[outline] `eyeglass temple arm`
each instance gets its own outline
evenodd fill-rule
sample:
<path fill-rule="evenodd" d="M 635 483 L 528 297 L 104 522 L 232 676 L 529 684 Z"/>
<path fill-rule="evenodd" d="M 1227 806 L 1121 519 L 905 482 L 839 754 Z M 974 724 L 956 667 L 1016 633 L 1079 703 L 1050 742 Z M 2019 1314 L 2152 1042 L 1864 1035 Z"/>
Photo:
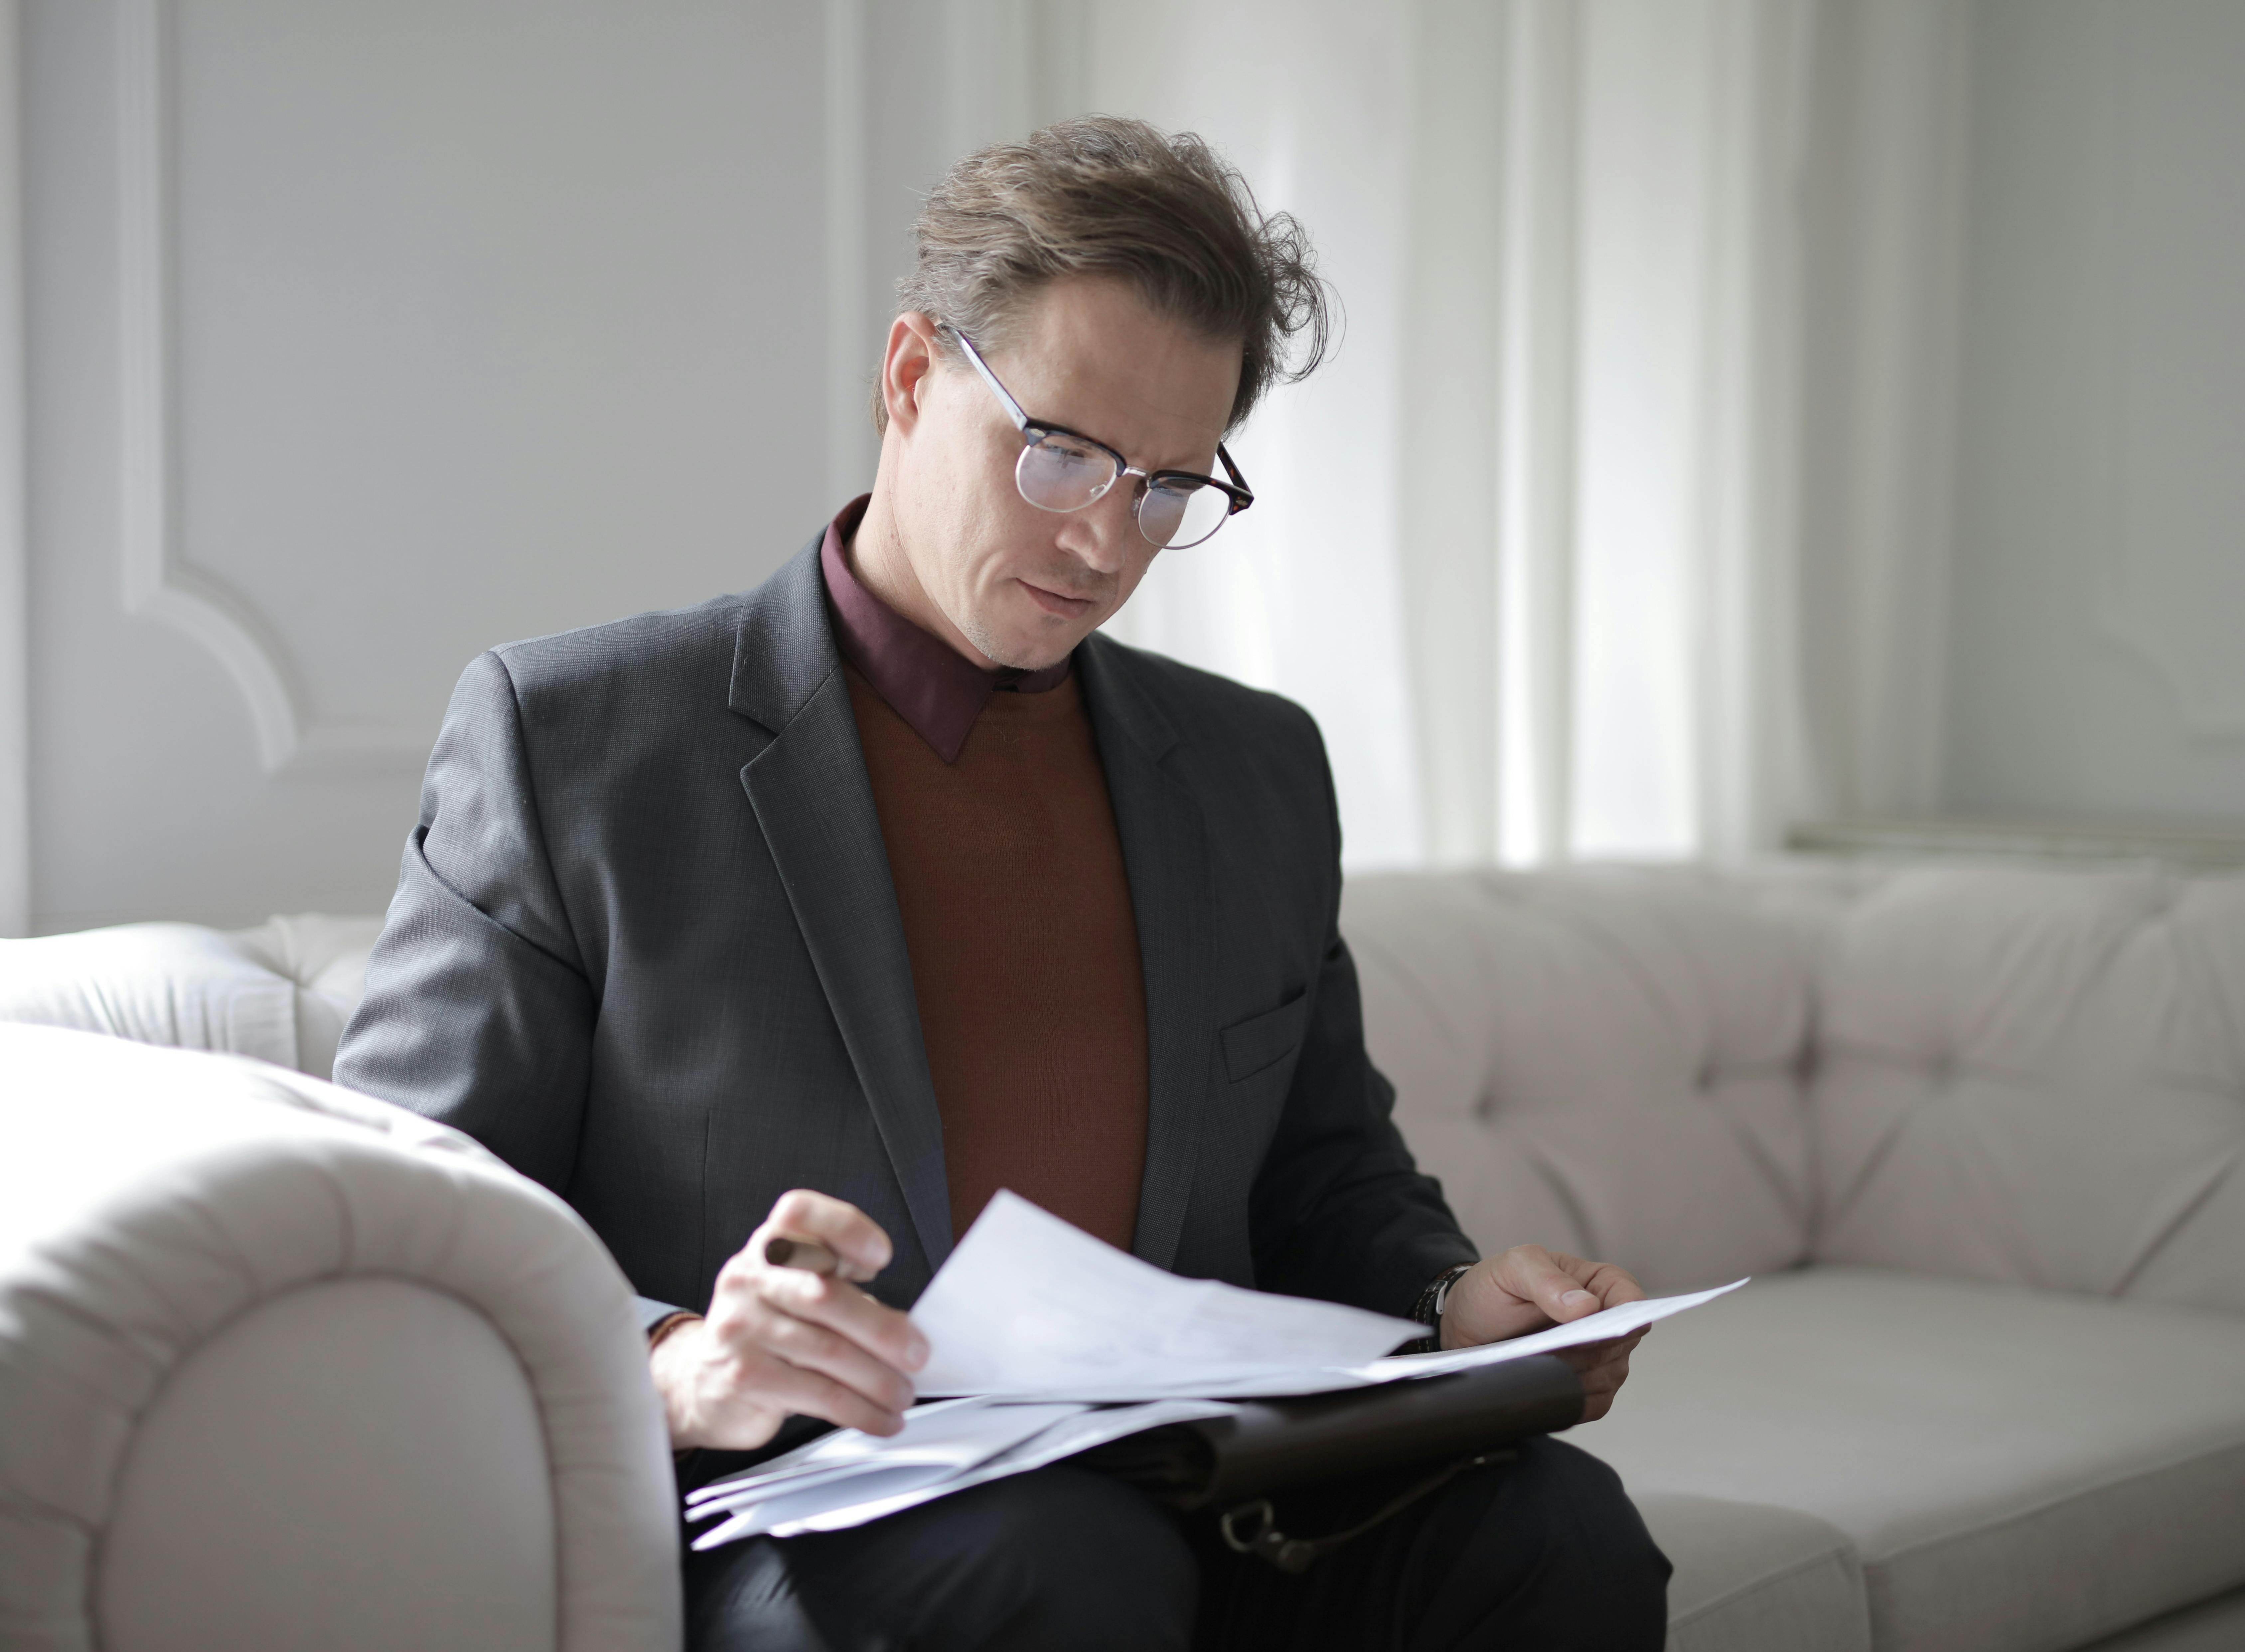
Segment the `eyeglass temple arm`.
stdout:
<path fill-rule="evenodd" d="M 971 339 L 957 328 L 943 323 L 945 327 L 960 343 L 971 364 L 999 399 L 1017 428 L 1025 430 L 1029 422 L 1025 411 L 1005 388 L 987 364 Z"/>
<path fill-rule="evenodd" d="M 1217 449 L 1217 457 L 1238 492 L 1232 498 L 1229 514 L 1235 514 L 1249 507 L 1254 501 L 1254 495 L 1246 480 L 1223 443 L 1219 443 Z"/>

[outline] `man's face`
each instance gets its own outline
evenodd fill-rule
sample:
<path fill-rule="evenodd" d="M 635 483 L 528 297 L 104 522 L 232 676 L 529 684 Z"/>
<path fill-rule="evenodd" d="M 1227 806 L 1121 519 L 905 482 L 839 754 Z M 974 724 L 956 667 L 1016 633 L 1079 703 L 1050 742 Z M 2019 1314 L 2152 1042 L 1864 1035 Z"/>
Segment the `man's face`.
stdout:
<path fill-rule="evenodd" d="M 930 606 L 980 653 L 999 665 L 1035 670 L 1058 662 L 1129 599 L 1156 554 L 1134 518 L 1139 478 L 1125 476 L 1095 503 L 1071 514 L 1052 513 L 1028 504 L 1014 481 L 1023 439 L 1000 402 L 967 362 L 942 357 L 918 374 L 900 403 L 898 361 L 915 342 L 893 333 L 888 366 L 891 419 L 882 464 L 896 482 L 888 503 L 899 551 Z M 1019 316 L 1004 347 L 983 352 L 987 362 L 1030 417 L 1061 424 L 1117 449 L 1136 467 L 1219 474 L 1215 457 L 1241 370 L 1240 345 L 1215 342 L 1153 313 L 1120 281 L 1077 278 L 1051 284 Z M 924 317 L 905 317 L 897 325 L 912 329 L 923 351 L 933 340 Z"/>

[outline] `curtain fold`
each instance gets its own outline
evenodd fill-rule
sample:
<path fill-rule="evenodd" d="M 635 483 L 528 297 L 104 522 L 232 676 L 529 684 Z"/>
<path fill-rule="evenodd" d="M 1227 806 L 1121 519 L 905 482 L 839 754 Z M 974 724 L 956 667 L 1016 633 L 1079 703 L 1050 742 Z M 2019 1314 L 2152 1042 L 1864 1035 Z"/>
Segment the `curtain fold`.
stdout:
<path fill-rule="evenodd" d="M 1941 145 L 1902 128 L 1935 105 L 1954 61 L 1958 0 L 1236 0 L 1172 3 L 1085 25 L 1079 103 L 1203 132 L 1309 229 L 1347 307 L 1346 335 L 1318 378 L 1276 393 L 1237 443 L 1259 504 L 1203 552 L 1163 559 L 1115 629 L 1129 640 L 1291 694 L 1319 714 L 1333 755 L 1352 866 L 1745 856 L 1777 847 L 1789 823 L 1909 788 L 1939 698 L 1911 660 L 1938 647 L 1941 490 L 1925 427 L 1936 372 L 1913 327 L 1939 306 L 1941 272 L 1871 241 L 1864 224 L 1936 251 Z M 1865 476 L 1848 447 L 1865 435 L 1902 459 Z M 1909 371 L 1875 353 L 1907 342 Z"/>

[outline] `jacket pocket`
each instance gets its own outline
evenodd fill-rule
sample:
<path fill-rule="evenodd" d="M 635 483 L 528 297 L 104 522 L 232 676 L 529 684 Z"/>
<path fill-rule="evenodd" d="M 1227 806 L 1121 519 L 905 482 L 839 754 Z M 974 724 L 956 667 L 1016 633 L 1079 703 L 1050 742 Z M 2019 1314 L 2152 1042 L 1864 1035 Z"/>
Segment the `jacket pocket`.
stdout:
<path fill-rule="evenodd" d="M 1221 1039 L 1228 1076 L 1235 1083 L 1251 1077 L 1285 1059 L 1299 1046 L 1304 1035 L 1310 1001 L 1306 990 L 1274 1009 L 1251 1017 L 1223 1030 Z"/>

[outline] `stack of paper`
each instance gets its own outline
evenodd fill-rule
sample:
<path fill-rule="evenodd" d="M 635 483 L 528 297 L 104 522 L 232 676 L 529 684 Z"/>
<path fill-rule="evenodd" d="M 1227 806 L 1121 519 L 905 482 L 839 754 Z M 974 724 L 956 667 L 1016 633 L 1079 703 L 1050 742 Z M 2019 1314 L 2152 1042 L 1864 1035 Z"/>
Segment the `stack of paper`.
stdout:
<path fill-rule="evenodd" d="M 1380 1357 L 1422 1332 L 1418 1324 L 1336 1304 L 1177 1278 L 1109 1246 L 1010 1193 L 1001 1192 L 988 1204 L 912 1312 L 933 1351 L 916 1384 L 922 1394 L 963 1396 L 912 1407 L 901 1433 L 885 1439 L 844 1429 L 689 1496 L 691 1518 L 727 1517 L 695 1542 L 697 1550 L 750 1535 L 842 1529 L 1005 1475 L 1023 1473 L 1145 1429 L 1228 1414 L 1230 1399 L 1323 1392 L 1421 1378 L 1621 1337 L 1738 1287 L 1624 1305 L 1527 1337 L 1446 1354 Z"/>
<path fill-rule="evenodd" d="M 1294 1391 L 1266 1386 L 1276 1377 L 1313 1375 L 1322 1386 L 1324 1375 L 1357 1366 L 1423 1334 L 1416 1324 L 1335 1303 L 1253 1291 L 1215 1282 L 1183 1279 L 1129 1256 L 1006 1190 L 991 1200 L 922 1295 L 911 1317 L 929 1340 L 933 1356 L 914 1380 L 921 1395 L 987 1394 L 1110 1402 L 1183 1394 L 1202 1397 Z"/>
<path fill-rule="evenodd" d="M 694 1541 L 696 1550 L 765 1533 L 783 1536 L 852 1527 L 996 1479 L 1032 1470 L 1143 1430 L 1226 1414 L 1237 1408 L 1222 1400 L 1175 1399 L 1117 1406 L 1095 1406 L 1078 1401 L 1021 1404 L 978 1396 L 918 1405 L 906 1413 L 903 1432 L 885 1439 L 841 1430 L 729 1479 L 715 1482 L 688 1495 L 689 1519 L 728 1518 Z"/>

